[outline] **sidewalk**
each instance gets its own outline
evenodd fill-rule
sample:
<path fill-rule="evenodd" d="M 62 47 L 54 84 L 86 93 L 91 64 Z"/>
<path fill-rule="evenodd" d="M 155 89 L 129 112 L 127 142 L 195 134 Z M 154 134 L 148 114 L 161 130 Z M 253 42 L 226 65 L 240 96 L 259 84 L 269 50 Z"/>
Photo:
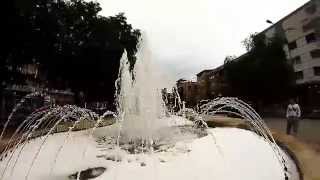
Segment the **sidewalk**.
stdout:
<path fill-rule="evenodd" d="M 320 120 L 302 119 L 300 121 L 297 138 L 309 144 L 313 147 L 319 152 L 320 152 Z M 265 118 L 264 120 L 270 129 L 273 129 L 283 133 L 286 133 L 286 128 L 287 122 L 285 118 Z"/>

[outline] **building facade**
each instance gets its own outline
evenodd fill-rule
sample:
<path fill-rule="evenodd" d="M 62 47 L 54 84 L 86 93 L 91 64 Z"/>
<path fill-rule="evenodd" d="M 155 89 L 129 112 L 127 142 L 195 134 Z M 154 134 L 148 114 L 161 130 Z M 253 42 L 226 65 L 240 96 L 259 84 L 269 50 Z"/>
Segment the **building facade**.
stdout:
<path fill-rule="evenodd" d="M 260 33 L 265 35 L 267 39 L 275 36 L 279 36 L 286 40 L 287 43 L 283 47 L 286 54 L 288 63 L 292 64 L 295 72 L 296 80 L 296 94 L 300 103 L 304 106 L 306 111 L 320 111 L 320 0 L 311 0 L 269 27 Z M 198 103 L 200 100 L 211 99 L 221 96 L 228 95 L 228 85 L 224 79 L 224 65 L 214 69 L 204 70 L 197 74 L 197 82 L 191 86 L 198 88 L 189 92 L 187 86 L 188 82 L 183 82 L 187 85 L 179 87 L 185 91 L 182 96 L 188 96 L 185 92 L 192 93 L 197 93 L 197 95 L 188 95 L 191 97 L 195 98 Z M 245 54 L 233 60 L 235 61 L 239 61 L 247 55 Z"/>
<path fill-rule="evenodd" d="M 177 81 L 177 86 L 178 92 L 180 96 L 181 100 L 185 102 L 187 107 L 192 107 L 196 105 L 200 98 L 200 93 L 198 92 L 202 89 L 201 88 L 197 82 L 185 80 L 183 79 L 181 79 Z"/>
<path fill-rule="evenodd" d="M 287 40 L 287 44 L 284 45 L 284 49 L 286 53 L 288 62 L 293 66 L 295 72 L 296 82 L 296 93 L 299 103 L 303 105 L 305 112 L 309 114 L 316 113 L 320 110 L 320 0 L 311 0 L 273 25 L 262 32 L 268 37 L 271 37 L 277 34 L 282 36 Z"/>
<path fill-rule="evenodd" d="M 15 106 L 19 103 L 21 99 L 28 95 L 32 94 L 36 92 L 45 92 L 45 93 L 52 103 L 62 105 L 75 103 L 75 96 L 73 92 L 69 89 L 65 90 L 61 90 L 49 88 L 46 81 L 45 73 L 40 73 L 40 68 L 38 64 L 34 63 L 35 64 L 25 64 L 15 68 L 8 66 L 7 69 L 11 77 L 7 82 L 2 82 L 1 85 L 3 86 L 0 95 L 0 126 L 6 122 L 9 115 L 12 111 Z M 17 115 L 16 121 L 11 124 L 18 124 L 28 115 L 37 109 L 44 106 L 44 98 L 37 96 L 31 97 L 26 99 L 24 104 L 17 110 L 16 117 Z"/>
<path fill-rule="evenodd" d="M 224 75 L 224 71 L 223 66 L 219 66 L 218 68 L 207 70 L 205 70 L 197 74 L 197 82 L 201 88 L 199 91 L 200 100 L 211 99 L 213 99 L 217 97 L 224 96 L 227 89 L 227 83 L 225 82 Z"/>
<path fill-rule="evenodd" d="M 283 47 L 286 52 L 288 61 L 293 65 L 296 75 L 296 84 L 302 84 L 320 81 L 320 0 L 311 0 L 301 7 L 262 32 L 269 38 L 278 35 L 284 36 L 288 43 Z"/>

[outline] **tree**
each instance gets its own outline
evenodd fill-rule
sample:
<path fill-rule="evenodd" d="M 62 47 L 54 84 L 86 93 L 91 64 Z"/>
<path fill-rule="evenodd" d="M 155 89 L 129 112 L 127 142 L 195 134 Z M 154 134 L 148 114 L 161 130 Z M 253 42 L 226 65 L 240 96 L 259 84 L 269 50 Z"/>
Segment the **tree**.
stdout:
<path fill-rule="evenodd" d="M 225 57 L 224 64 L 226 64 L 232 61 L 238 57 L 234 55 L 230 55 Z"/>
<path fill-rule="evenodd" d="M 249 37 L 246 38 L 241 42 L 242 44 L 245 48 L 248 53 L 252 48 L 253 50 L 254 44 L 254 42 L 253 42 L 257 33 L 252 33 L 254 34 L 250 34 Z"/>
<path fill-rule="evenodd" d="M 32 1 L 14 0 L 4 0 L 4 8 L 2 12 L 4 20 L 4 33 L 1 33 L 2 43 L 7 44 L 0 52 L 0 75 L 7 75 L 7 77 L 1 76 L 1 81 L 11 82 L 9 77 L 14 77 L 12 83 L 24 83 L 23 79 L 19 78 L 15 70 L 25 64 L 36 63 L 40 65 L 42 73 L 46 75 L 45 81 L 49 82 L 46 86 L 59 89 L 71 88 L 75 92 L 84 92 L 88 99 L 94 101 L 113 101 L 114 95 L 114 82 L 117 77 L 120 60 L 122 53 L 126 50 L 132 67 L 136 59 L 135 56 L 136 48 L 140 35 L 140 31 L 131 27 L 123 13 L 110 17 L 105 17 L 97 14 L 102 10 L 98 2 L 89 2 L 82 0 L 36 0 Z M 10 75 L 6 68 L 10 66 L 13 70 Z"/>
<path fill-rule="evenodd" d="M 276 36 L 268 39 L 262 34 L 252 35 L 246 40 L 247 44 L 245 44 L 246 47 L 250 47 L 248 52 L 234 61 L 229 61 L 225 66 L 225 79 L 231 87 L 233 96 L 240 96 L 253 101 L 261 100 L 265 103 L 269 103 L 280 102 L 291 95 L 292 86 L 294 83 L 294 72 L 292 66 L 287 62 L 285 53 L 283 49 L 284 40 Z"/>

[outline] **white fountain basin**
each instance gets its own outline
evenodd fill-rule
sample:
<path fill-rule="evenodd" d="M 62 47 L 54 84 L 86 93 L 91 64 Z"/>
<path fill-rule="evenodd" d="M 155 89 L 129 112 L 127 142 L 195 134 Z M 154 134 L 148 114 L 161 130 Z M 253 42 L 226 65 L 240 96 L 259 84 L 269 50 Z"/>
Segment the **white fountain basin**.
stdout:
<path fill-rule="evenodd" d="M 103 167 L 107 168 L 106 172 L 94 180 L 126 180 L 130 179 L 145 180 L 155 179 L 160 180 L 169 179 L 198 180 L 210 180 L 214 179 L 227 180 L 243 179 L 248 180 L 284 180 L 283 168 L 280 164 L 270 146 L 260 137 L 249 131 L 233 128 L 216 128 L 214 129 L 209 129 L 214 135 L 216 143 L 211 135 L 196 139 L 191 140 L 181 141 L 166 151 L 133 155 L 123 152 L 116 153 L 115 150 L 106 150 L 100 147 L 95 138 L 88 135 L 90 131 L 71 132 L 71 137 L 65 144 L 57 159 L 55 158 L 59 149 L 65 140 L 67 133 L 62 133 L 51 135 L 47 140 L 35 161 L 28 176 L 27 175 L 35 155 L 39 148 L 44 138 L 38 138 L 29 142 L 22 151 L 14 169 L 13 166 L 14 162 L 18 155 L 17 150 L 5 171 L 9 156 L 0 163 L 0 172 L 4 173 L 3 180 L 19 180 L 24 179 L 37 180 L 67 180 L 68 176 L 76 172 L 90 168 L 99 167 Z M 298 176 L 295 165 L 287 158 L 290 180 L 298 179 Z M 108 160 L 102 155 L 111 156 L 117 155 L 121 161 L 119 162 Z M 87 148 L 85 156 L 83 155 Z"/>

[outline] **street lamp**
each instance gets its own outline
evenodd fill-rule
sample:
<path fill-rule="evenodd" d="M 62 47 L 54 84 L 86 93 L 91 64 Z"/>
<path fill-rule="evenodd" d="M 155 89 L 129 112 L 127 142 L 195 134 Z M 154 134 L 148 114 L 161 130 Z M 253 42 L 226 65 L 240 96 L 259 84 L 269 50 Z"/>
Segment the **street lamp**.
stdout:
<path fill-rule="evenodd" d="M 267 19 L 266 22 L 270 24 L 274 24 L 271 20 Z"/>

